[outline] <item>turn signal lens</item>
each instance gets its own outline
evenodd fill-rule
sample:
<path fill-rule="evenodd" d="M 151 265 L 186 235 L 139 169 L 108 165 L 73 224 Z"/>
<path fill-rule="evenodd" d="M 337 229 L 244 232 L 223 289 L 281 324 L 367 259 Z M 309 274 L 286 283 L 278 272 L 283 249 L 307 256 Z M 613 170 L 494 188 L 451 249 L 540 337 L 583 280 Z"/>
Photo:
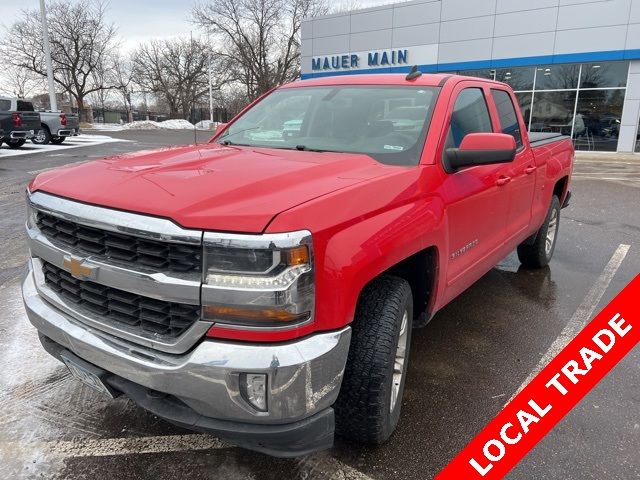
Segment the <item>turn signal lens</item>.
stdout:
<path fill-rule="evenodd" d="M 308 249 L 306 245 L 302 245 L 297 247 L 289 249 L 285 251 L 286 259 L 287 264 L 290 266 L 305 265 L 309 263 L 309 253 Z"/>
<path fill-rule="evenodd" d="M 309 317 L 309 312 L 298 314 L 282 310 L 264 308 L 260 309 L 239 308 L 226 306 L 217 306 L 209 305 L 203 307 L 203 317 L 208 320 L 217 321 L 229 321 L 234 323 L 232 324 L 259 325 L 263 326 L 270 325 L 276 325 L 284 323 L 301 321 Z"/>

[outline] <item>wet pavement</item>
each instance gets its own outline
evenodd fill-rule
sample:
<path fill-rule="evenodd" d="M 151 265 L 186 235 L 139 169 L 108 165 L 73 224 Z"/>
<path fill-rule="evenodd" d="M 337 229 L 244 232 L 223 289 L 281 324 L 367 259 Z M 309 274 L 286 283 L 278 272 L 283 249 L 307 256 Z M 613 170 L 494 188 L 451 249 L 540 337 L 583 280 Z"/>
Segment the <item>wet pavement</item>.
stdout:
<path fill-rule="evenodd" d="M 426 328 L 414 331 L 408 377 L 399 428 L 386 445 L 374 449 L 338 441 L 331 451 L 302 459 L 282 460 L 228 446 L 214 438 L 173 427 L 122 398 L 110 402 L 72 379 L 63 366 L 43 351 L 22 309 L 19 285 L 27 255 L 23 230 L 25 185 L 35 172 L 115 153 L 193 141 L 193 131 L 155 132 L 109 132 L 108 136 L 129 140 L 57 152 L 50 151 L 9 158 L 0 157 L 0 288 L 0 478 L 111 479 L 298 479 L 431 479 L 496 414 L 536 366 L 603 273 L 603 269 L 621 243 L 631 247 L 595 308 L 601 308 L 640 271 L 640 156 L 583 155 L 576 164 L 571 207 L 563 210 L 558 245 L 550 267 L 536 272 L 520 268 L 515 255 L 511 255 L 437 315 Z M 636 347 L 509 475 L 509 479 L 640 479 L 640 348 Z M 207 133 L 199 132 L 199 141 L 206 141 Z"/>

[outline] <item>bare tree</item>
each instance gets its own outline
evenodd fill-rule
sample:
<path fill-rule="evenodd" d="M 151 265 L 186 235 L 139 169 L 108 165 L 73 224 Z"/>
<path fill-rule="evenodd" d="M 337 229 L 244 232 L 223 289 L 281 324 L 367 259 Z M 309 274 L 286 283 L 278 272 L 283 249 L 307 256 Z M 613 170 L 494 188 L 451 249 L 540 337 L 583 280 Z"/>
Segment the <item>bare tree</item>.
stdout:
<path fill-rule="evenodd" d="M 81 120 L 86 121 L 85 109 L 85 100 L 89 94 L 107 88 L 96 71 L 104 65 L 105 59 L 113 49 L 116 30 L 113 24 L 106 21 L 105 16 L 106 2 L 102 0 L 80 0 L 77 2 L 55 1 L 48 4 L 48 19 L 54 79 L 64 93 L 68 92 L 74 99 L 81 116 Z M 24 68 L 44 77 L 46 72 L 39 10 L 23 10 L 20 19 L 11 26 L 0 50 L 0 54 L 9 60 L 13 65 Z"/>
<path fill-rule="evenodd" d="M 214 36 L 220 46 L 216 53 L 225 63 L 234 80 L 245 86 L 247 97 L 252 99 L 280 84 L 296 79 L 300 73 L 300 28 L 302 19 L 327 12 L 325 0 L 211 0 L 198 3 L 192 8 L 192 21 Z"/>
<path fill-rule="evenodd" d="M 128 121 L 132 122 L 132 107 L 131 98 L 133 79 L 133 63 L 130 59 L 118 53 L 113 56 L 111 60 L 111 72 L 112 78 L 111 82 L 120 94 L 127 113 Z"/>
<path fill-rule="evenodd" d="M 28 97 L 36 93 L 40 93 L 44 86 L 43 79 L 28 69 L 9 64 L 3 66 L 1 77 L 6 88 L 10 90 L 10 93 L 18 97 L 23 98 Z"/>
<path fill-rule="evenodd" d="M 192 39 L 169 39 L 151 41 L 139 47 L 133 55 L 133 70 L 136 82 L 143 90 L 151 92 L 159 96 L 167 103 L 171 115 L 181 114 L 184 119 L 188 117 L 191 109 L 194 105 L 208 90 L 208 57 L 210 53 L 205 43 Z M 222 75 L 213 79 L 215 89 L 225 82 L 224 69 L 215 68 Z"/>

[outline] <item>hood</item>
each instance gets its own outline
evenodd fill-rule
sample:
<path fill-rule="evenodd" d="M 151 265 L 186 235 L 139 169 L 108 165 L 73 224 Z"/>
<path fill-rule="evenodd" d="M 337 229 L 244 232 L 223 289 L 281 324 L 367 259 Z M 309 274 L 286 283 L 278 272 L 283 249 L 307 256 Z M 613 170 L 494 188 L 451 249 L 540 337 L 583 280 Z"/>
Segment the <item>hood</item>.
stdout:
<path fill-rule="evenodd" d="M 325 153 L 206 144 L 206 145 L 171 147 L 153 151 L 145 151 L 111 157 L 40 174 L 30 185 L 31 192 L 38 190 L 95 205 L 168 218 L 186 228 L 252 233 L 261 233 L 278 213 L 315 198 L 395 170 L 361 154 Z M 300 228 L 305 228 L 302 218 Z"/>

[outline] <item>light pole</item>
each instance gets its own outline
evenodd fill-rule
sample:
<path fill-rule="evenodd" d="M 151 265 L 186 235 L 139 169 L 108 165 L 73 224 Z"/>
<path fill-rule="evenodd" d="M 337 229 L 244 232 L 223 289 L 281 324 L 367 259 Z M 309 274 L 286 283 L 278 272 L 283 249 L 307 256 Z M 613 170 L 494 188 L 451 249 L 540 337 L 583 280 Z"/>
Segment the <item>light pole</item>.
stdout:
<path fill-rule="evenodd" d="M 52 64 L 50 47 L 48 29 L 46 14 L 45 0 L 40 0 L 41 19 L 42 23 L 43 41 L 44 46 L 47 71 L 48 86 L 51 111 L 58 111 L 56 97 Z"/>
<path fill-rule="evenodd" d="M 210 129 L 213 121 L 213 89 L 212 82 L 211 59 L 211 55 L 210 38 L 208 30 L 207 32 L 207 45 L 208 67 L 208 72 L 209 94 L 209 99 L 210 121 Z"/>

